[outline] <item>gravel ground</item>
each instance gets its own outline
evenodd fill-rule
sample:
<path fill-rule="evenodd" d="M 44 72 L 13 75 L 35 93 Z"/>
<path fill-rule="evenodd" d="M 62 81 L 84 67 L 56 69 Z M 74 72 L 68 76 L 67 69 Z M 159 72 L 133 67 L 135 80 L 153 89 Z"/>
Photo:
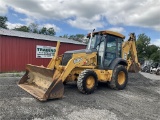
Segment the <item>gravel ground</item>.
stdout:
<path fill-rule="evenodd" d="M 129 80 L 127 88 L 124 90 L 118 91 L 109 89 L 106 84 L 100 84 L 94 94 L 88 95 L 81 94 L 77 89 L 76 84 L 69 84 L 65 85 L 65 91 L 63 99 L 52 100 L 45 102 L 41 102 L 32 97 L 32 96 L 17 86 L 17 82 L 19 81 L 20 77 L 0 77 L 0 119 L 9 120 L 15 119 L 16 120 L 24 119 L 43 120 L 102 120 L 156 120 L 160 120 L 160 80 L 153 80 L 146 78 L 141 74 L 137 73 L 138 74 L 129 74 Z"/>
<path fill-rule="evenodd" d="M 143 75 L 143 76 L 152 80 L 160 80 L 160 75 L 153 74 L 142 72 L 139 73 Z"/>

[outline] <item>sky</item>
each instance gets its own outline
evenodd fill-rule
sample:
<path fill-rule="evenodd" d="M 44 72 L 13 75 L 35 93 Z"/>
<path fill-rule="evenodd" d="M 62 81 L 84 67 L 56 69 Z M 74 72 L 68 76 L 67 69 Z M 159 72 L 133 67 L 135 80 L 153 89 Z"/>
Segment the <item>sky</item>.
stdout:
<path fill-rule="evenodd" d="M 126 36 L 127 40 L 129 33 L 133 32 L 137 35 L 143 33 L 144 33 L 151 38 L 151 44 L 156 44 L 154 45 L 160 46 L 160 0 L 102 0 L 0 0 L 0 16 L 7 16 L 8 20 L 7 24 L 9 29 L 10 29 L 24 25 L 28 25 L 31 23 L 35 23 L 39 25 L 40 28 L 44 26 L 48 28 L 53 27 L 56 32 L 56 36 L 60 36 L 66 34 L 71 35 L 80 34 L 84 34 L 86 35 L 94 29 L 97 31 L 102 30 L 110 30 L 118 32 Z"/>

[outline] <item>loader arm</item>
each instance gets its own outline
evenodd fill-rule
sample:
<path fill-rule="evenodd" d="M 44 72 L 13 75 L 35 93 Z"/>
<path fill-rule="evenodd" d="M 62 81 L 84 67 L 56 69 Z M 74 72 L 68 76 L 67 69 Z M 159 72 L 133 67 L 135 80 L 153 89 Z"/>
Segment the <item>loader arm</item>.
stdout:
<path fill-rule="evenodd" d="M 47 68 L 51 69 L 55 69 L 53 68 L 57 66 L 56 62 L 59 60 L 58 55 L 60 45 L 60 41 L 57 42 L 56 51 L 54 55 L 50 61 L 47 67 Z M 59 64 L 58 63 L 58 65 L 59 65 Z"/>
<path fill-rule="evenodd" d="M 88 61 L 92 58 L 96 57 L 96 54 L 98 53 L 95 52 L 90 54 L 83 53 L 77 54 L 73 54 L 71 61 L 70 59 L 67 65 L 65 66 L 64 70 L 61 75 L 59 79 L 60 81 L 61 79 L 63 83 L 67 77 L 71 72 L 74 68 L 78 67 L 85 66 L 85 65 L 87 62 Z"/>
<path fill-rule="evenodd" d="M 137 54 L 136 45 L 135 41 L 136 43 L 136 38 L 134 33 L 131 33 L 130 35 L 130 39 L 129 37 L 128 41 L 124 42 L 122 46 L 122 58 L 126 60 L 127 60 L 128 64 L 127 69 L 129 72 L 139 72 L 140 68 L 140 63 L 139 65 Z"/>

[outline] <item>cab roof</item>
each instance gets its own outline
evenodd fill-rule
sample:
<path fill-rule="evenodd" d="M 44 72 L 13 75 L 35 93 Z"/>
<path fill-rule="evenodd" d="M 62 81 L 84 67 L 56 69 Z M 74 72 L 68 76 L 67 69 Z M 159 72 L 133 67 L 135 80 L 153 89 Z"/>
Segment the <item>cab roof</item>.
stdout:
<path fill-rule="evenodd" d="M 113 35 L 119 37 L 123 39 L 125 38 L 125 36 L 117 32 L 106 30 L 102 31 L 98 31 L 93 33 L 94 34 L 104 34 L 102 35 L 108 34 Z M 91 33 L 89 33 L 88 35 L 89 37 Z"/>

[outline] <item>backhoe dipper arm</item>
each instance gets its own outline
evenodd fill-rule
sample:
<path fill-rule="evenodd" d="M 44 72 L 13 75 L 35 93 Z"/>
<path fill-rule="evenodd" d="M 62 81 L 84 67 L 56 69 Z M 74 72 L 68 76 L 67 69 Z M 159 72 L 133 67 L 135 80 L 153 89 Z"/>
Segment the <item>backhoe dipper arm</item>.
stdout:
<path fill-rule="evenodd" d="M 122 58 L 126 60 L 127 60 L 128 64 L 127 69 L 129 72 L 139 72 L 140 68 L 140 64 L 139 64 L 137 55 L 136 44 L 135 45 L 136 38 L 134 33 L 131 33 L 130 35 L 130 39 L 129 37 L 128 41 L 124 42 L 122 46 Z"/>

